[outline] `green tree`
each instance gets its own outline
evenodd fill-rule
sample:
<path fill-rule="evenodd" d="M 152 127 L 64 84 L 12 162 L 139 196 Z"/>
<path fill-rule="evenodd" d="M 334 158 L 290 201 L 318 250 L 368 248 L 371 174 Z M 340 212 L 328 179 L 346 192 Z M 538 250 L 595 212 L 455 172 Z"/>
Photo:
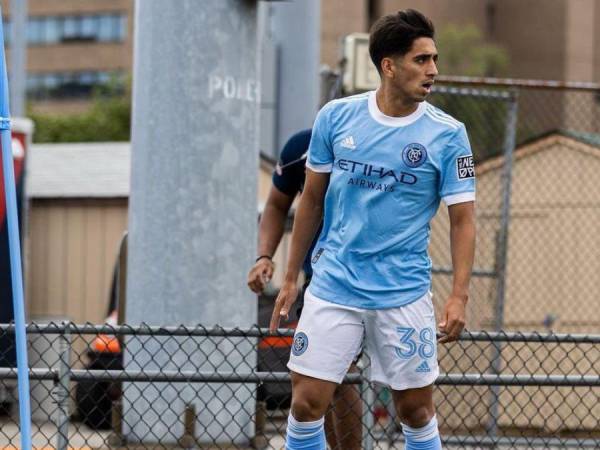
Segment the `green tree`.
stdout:
<path fill-rule="evenodd" d="M 498 45 L 486 42 L 481 31 L 474 25 L 461 26 L 454 24 L 450 24 L 443 27 L 437 35 L 436 42 L 440 56 L 439 63 L 439 69 L 441 74 L 453 75 L 497 77 L 506 75 L 509 63 L 509 58 L 506 49 Z"/>
<path fill-rule="evenodd" d="M 123 83 L 113 79 L 108 85 L 97 87 L 94 92 L 92 104 L 88 111 L 78 114 L 52 115 L 54 114 L 29 112 L 28 116 L 35 122 L 34 142 L 82 142 L 115 141 L 128 141 L 130 137 L 131 95 L 130 81 Z"/>
<path fill-rule="evenodd" d="M 497 45 L 486 43 L 480 30 L 474 25 L 461 26 L 450 24 L 441 29 L 437 36 L 436 42 L 440 56 L 438 65 L 440 74 L 445 75 L 476 76 L 493 76 L 497 77 L 506 75 L 509 63 L 508 53 L 501 47 Z M 482 161 L 490 157 L 498 155 L 502 152 L 506 130 L 507 109 L 504 101 L 496 99 L 440 93 L 433 93 L 430 101 L 452 116 L 465 123 L 470 139 L 471 144 L 476 161 Z M 490 90 L 489 86 L 483 89 Z"/>

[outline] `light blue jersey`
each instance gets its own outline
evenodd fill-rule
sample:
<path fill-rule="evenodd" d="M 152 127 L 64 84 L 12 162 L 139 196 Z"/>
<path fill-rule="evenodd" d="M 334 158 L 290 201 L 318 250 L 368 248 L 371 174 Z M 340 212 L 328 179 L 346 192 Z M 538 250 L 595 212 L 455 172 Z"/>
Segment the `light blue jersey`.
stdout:
<path fill-rule="evenodd" d="M 370 309 L 398 307 L 419 299 L 431 288 L 431 262 L 427 252 L 430 234 L 430 221 L 437 211 L 441 198 L 448 205 L 475 200 L 475 175 L 472 154 L 464 125 L 427 102 L 419 103 L 417 110 L 407 117 L 391 117 L 384 115 L 377 106 L 374 91 L 364 94 L 332 101 L 321 109 L 315 122 L 306 166 L 316 172 L 331 172 L 329 186 L 325 196 L 323 228 L 312 255 L 313 276 L 309 290 L 316 297 L 344 305 Z"/>

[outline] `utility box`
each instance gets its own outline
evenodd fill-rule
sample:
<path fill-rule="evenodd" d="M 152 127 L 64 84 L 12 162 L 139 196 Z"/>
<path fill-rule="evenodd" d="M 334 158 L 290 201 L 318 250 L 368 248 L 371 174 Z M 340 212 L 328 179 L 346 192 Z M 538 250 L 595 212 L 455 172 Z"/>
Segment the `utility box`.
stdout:
<path fill-rule="evenodd" d="M 344 38 L 343 44 L 345 63 L 343 71 L 343 86 L 345 94 L 352 94 L 377 89 L 380 83 L 380 79 L 377 70 L 371 60 L 369 52 L 369 34 L 365 33 L 352 33 Z"/>

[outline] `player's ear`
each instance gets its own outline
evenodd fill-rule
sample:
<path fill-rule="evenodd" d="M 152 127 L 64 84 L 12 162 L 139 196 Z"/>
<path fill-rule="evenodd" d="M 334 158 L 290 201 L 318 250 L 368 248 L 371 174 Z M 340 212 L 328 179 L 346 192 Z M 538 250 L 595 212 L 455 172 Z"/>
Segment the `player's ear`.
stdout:
<path fill-rule="evenodd" d="M 396 68 L 395 65 L 395 60 L 390 57 L 384 57 L 381 61 L 381 66 L 382 76 L 384 77 L 393 79 L 395 75 Z"/>

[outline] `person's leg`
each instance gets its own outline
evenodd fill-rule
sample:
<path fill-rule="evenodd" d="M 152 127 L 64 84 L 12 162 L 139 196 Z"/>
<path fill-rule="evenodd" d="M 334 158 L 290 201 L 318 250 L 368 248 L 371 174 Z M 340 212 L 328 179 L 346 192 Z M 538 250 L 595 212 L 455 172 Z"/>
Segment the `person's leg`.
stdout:
<path fill-rule="evenodd" d="M 327 434 L 329 446 L 334 450 L 360 450 L 362 445 L 362 402 L 357 385 L 341 384 L 337 388 L 334 394 L 333 404 L 329 414 L 326 417 L 326 430 L 327 428 L 327 417 L 330 416 L 332 424 L 335 430 L 335 438 L 330 440 L 329 434 Z M 357 373 L 358 369 L 355 364 L 352 364 L 348 373 Z"/>
<path fill-rule="evenodd" d="M 335 393 L 333 403 L 329 405 L 325 414 L 325 419 L 324 426 L 327 443 L 330 449 L 334 449 L 339 448 L 336 433 L 336 422 L 334 410 L 335 398 Z M 295 304 L 296 308 L 296 315 L 298 321 L 301 316 L 304 305 L 304 299 L 310 280 L 310 278 L 305 281 L 298 299 Z M 337 388 L 335 392 L 337 393 Z"/>
<path fill-rule="evenodd" d="M 287 431 L 286 450 L 325 450 L 326 446 L 323 416 L 333 397 L 333 393 L 337 386 L 334 382 L 322 380 L 291 372 L 292 386 L 292 399 Z"/>
<path fill-rule="evenodd" d="M 437 345 L 435 333 L 436 325 L 431 297 L 428 293 L 412 303 L 400 307 L 374 311 L 365 323 L 367 338 L 367 346 L 371 359 L 371 380 L 387 385 L 392 389 L 397 415 L 403 426 L 407 450 L 436 450 L 441 449 L 439 434 L 435 417 L 432 395 L 432 386 L 439 373 L 437 358 Z"/>
<path fill-rule="evenodd" d="M 309 290 L 305 298 L 305 304 L 295 333 L 288 367 L 292 372 L 292 402 L 288 424 L 286 449 L 291 450 L 301 449 L 320 450 L 326 448 L 323 417 L 332 400 L 334 392 L 346 373 L 354 357 L 358 353 L 363 333 L 363 326 L 359 315 L 355 309 L 341 306 L 312 297 Z"/>
<path fill-rule="evenodd" d="M 392 391 L 397 415 L 400 420 L 406 441 L 406 450 L 442 450 L 432 396 L 433 386 L 429 385 L 421 388 L 409 389 L 398 391 Z"/>

